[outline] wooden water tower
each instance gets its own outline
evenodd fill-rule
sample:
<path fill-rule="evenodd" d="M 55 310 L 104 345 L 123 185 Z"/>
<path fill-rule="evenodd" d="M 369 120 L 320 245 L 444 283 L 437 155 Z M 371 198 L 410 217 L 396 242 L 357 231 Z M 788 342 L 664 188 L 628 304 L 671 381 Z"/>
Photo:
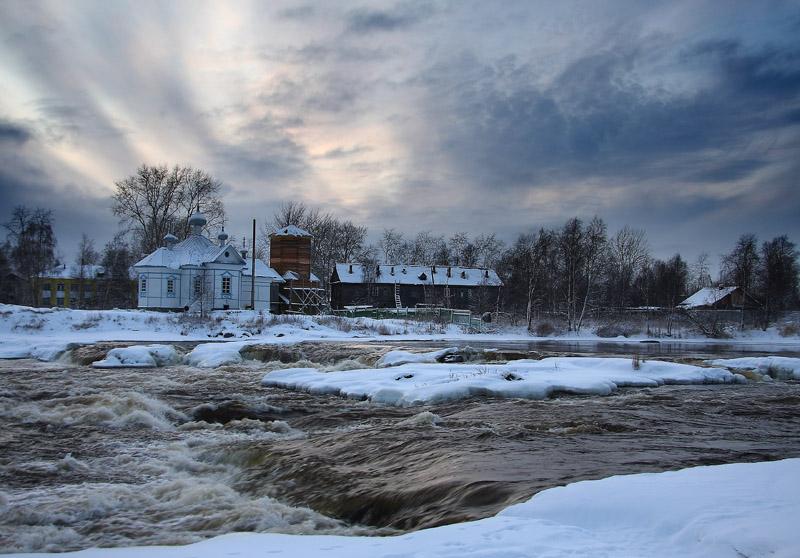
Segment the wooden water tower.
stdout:
<path fill-rule="evenodd" d="M 281 228 L 270 235 L 270 266 L 283 276 L 288 272 L 294 272 L 300 280 L 311 281 L 311 254 L 312 236 L 305 231 L 293 225 Z"/>
<path fill-rule="evenodd" d="M 281 275 L 285 282 L 278 288 L 281 301 L 279 311 L 283 313 L 293 313 L 316 314 L 321 313 L 327 305 L 327 296 L 318 279 L 311 270 L 312 235 L 295 226 L 289 225 L 278 230 L 270 235 L 270 266 Z"/>

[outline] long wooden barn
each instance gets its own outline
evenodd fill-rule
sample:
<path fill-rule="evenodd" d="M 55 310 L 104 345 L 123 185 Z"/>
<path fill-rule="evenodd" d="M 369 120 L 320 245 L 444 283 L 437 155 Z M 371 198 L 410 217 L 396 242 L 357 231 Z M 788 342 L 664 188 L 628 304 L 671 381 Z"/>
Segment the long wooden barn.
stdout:
<path fill-rule="evenodd" d="M 334 310 L 357 306 L 367 306 L 376 308 L 430 306 L 457 309 L 482 309 L 496 300 L 498 291 L 502 284 L 496 272 L 490 269 L 468 268 L 450 266 L 368 265 L 353 263 L 338 263 L 331 278 L 331 305 Z"/>

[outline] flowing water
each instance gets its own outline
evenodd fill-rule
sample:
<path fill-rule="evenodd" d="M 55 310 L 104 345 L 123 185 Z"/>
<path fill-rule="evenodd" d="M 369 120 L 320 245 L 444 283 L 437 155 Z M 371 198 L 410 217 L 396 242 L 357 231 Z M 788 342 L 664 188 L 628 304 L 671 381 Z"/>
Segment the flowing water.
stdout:
<path fill-rule="evenodd" d="M 318 366 L 327 369 L 367 367 L 392 346 L 318 343 L 255 349 L 250 356 L 266 359 L 212 370 L 181 366 L 155 369 L 100 370 L 70 362 L 0 361 L 0 551 L 65 551 L 97 546 L 184 544 L 231 531 L 358 534 L 389 534 L 489 516 L 546 488 L 619 474 L 663 471 L 701 465 L 772 460 L 800 456 L 800 383 L 781 381 L 712 386 L 668 386 L 650 389 L 628 389 L 611 396 L 562 396 L 543 401 L 474 398 L 458 402 L 407 409 L 262 387 L 259 382 L 267 371 L 286 366 Z M 90 362 L 108 346 L 75 351 L 73 362 Z M 692 359 L 698 354 L 695 346 L 690 353 L 669 355 L 673 359 Z"/>

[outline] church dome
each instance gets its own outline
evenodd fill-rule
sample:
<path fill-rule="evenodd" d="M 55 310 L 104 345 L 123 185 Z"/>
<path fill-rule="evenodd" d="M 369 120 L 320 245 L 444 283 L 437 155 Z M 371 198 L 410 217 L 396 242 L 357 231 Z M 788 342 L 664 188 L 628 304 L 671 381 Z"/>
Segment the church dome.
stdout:
<path fill-rule="evenodd" d="M 197 226 L 202 227 L 206 225 L 207 219 L 200 213 L 199 208 L 189 219 L 188 224 L 191 226 Z"/>

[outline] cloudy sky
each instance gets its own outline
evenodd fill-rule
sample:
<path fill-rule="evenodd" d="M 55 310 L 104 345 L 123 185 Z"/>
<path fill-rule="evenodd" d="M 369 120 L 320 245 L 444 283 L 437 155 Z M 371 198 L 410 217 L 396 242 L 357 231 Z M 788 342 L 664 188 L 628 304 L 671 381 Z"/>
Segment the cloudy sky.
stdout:
<path fill-rule="evenodd" d="M 753 232 L 763 241 L 784 233 L 800 244 L 800 3 L 768 1 L 525 1 L 446 0 L 385 2 L 179 1 L 0 0 L 0 221 L 6 222 L 14 205 L 53 208 L 60 251 L 70 259 L 83 231 L 93 237 L 100 249 L 119 227 L 109 208 L 115 182 L 133 174 L 140 164 L 194 165 L 223 181 L 229 233 L 245 236 L 254 217 L 265 222 L 282 201 L 299 200 L 369 228 L 373 242 L 386 227 L 405 232 L 496 234 L 506 241 L 538 227 L 558 227 L 571 217 L 603 217 L 612 233 L 626 224 L 645 230 L 655 257 L 667 257 L 678 251 L 688 260 L 707 250 L 715 261 L 741 234 Z"/>

